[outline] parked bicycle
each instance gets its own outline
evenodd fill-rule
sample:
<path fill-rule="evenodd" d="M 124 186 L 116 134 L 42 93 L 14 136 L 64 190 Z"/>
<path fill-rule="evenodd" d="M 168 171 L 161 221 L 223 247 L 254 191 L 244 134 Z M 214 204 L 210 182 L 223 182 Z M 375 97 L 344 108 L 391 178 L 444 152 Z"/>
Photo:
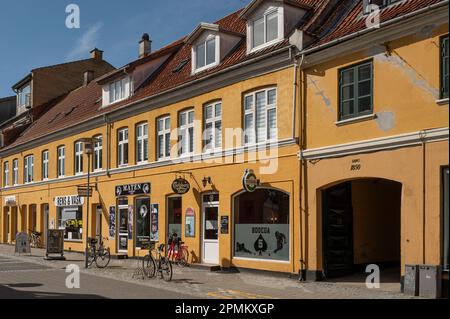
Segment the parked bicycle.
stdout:
<path fill-rule="evenodd" d="M 154 249 L 154 245 L 150 246 L 149 254 L 144 257 L 142 263 L 143 261 L 143 270 L 145 277 L 152 278 L 158 275 L 163 279 L 168 282 L 172 280 L 172 264 L 170 260 L 166 257 L 162 255 L 165 248 L 165 244 L 160 244 L 156 250 Z M 155 257 L 152 257 L 154 253 Z"/>
<path fill-rule="evenodd" d="M 185 267 L 189 265 L 188 261 L 189 257 L 189 255 L 188 246 L 183 245 L 185 244 L 181 239 L 176 233 L 175 233 L 170 236 L 169 240 L 169 244 L 168 253 L 167 255 L 169 260 L 181 267 Z"/>
<path fill-rule="evenodd" d="M 29 229 L 30 235 L 30 246 L 33 248 L 40 248 L 41 246 L 41 238 L 42 234 L 36 231 L 30 230 Z"/>
<path fill-rule="evenodd" d="M 89 267 L 95 263 L 98 268 L 106 268 L 109 264 L 111 258 L 110 249 L 109 247 L 105 247 L 103 240 L 107 238 L 101 238 L 101 236 L 96 236 L 96 238 L 89 238 L 88 264 Z"/>

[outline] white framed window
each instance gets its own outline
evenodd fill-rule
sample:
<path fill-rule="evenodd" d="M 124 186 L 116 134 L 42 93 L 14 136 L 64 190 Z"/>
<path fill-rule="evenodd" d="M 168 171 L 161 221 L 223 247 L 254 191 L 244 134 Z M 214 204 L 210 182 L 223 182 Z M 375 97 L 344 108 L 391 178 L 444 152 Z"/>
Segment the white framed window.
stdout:
<path fill-rule="evenodd" d="M 19 184 L 19 164 L 18 159 L 14 159 L 16 160 L 13 160 L 13 185 L 15 186 Z"/>
<path fill-rule="evenodd" d="M 66 147 L 62 146 L 57 149 L 58 160 L 57 167 L 57 173 L 58 177 L 64 177 L 65 175 L 65 158 L 66 160 L 65 153 L 65 148 Z"/>
<path fill-rule="evenodd" d="M 136 126 L 136 160 L 138 164 L 148 162 L 148 124 L 146 123 L 141 123 Z"/>
<path fill-rule="evenodd" d="M 34 181 L 34 156 L 30 155 L 30 156 L 25 157 L 24 162 L 24 184 L 31 183 Z"/>
<path fill-rule="evenodd" d="M 269 10 L 261 16 L 249 21 L 248 29 L 249 35 L 249 42 L 250 52 L 260 49 L 273 44 L 283 39 L 283 12 L 282 8 L 274 8 Z"/>
<path fill-rule="evenodd" d="M 214 35 L 210 35 L 203 41 L 194 45 L 193 50 L 193 73 L 197 73 L 217 65 L 219 64 L 220 40 L 219 36 Z"/>
<path fill-rule="evenodd" d="M 76 142 L 75 145 L 74 161 L 75 169 L 75 174 L 78 175 L 83 174 L 83 142 Z"/>
<path fill-rule="evenodd" d="M 128 160 L 129 140 L 128 142 L 129 137 L 129 133 L 128 128 L 126 128 L 118 130 L 118 166 L 124 166 L 128 165 Z"/>
<path fill-rule="evenodd" d="M 157 122 L 157 133 L 158 137 L 157 146 L 157 154 L 158 160 L 164 160 L 169 159 L 171 155 L 170 152 L 171 125 L 170 116 L 166 116 L 158 119 Z"/>
<path fill-rule="evenodd" d="M 19 89 L 17 95 L 18 93 L 17 99 L 19 109 L 20 108 L 25 108 L 31 106 L 31 84 L 29 84 Z"/>
<path fill-rule="evenodd" d="M 108 84 L 103 87 L 103 98 L 102 96 L 103 103 L 103 107 L 123 100 L 127 98 L 131 95 L 132 88 L 131 87 L 131 82 L 130 77 L 125 77 L 114 81 Z"/>
<path fill-rule="evenodd" d="M 179 156 L 186 156 L 194 154 L 194 110 L 190 109 L 192 110 L 187 110 L 179 113 L 179 117 L 178 140 L 178 146 Z"/>
<path fill-rule="evenodd" d="M 262 90 L 251 93 L 244 96 L 244 117 L 245 145 L 249 145 L 254 144 L 277 140 L 278 136 L 277 119 L 277 88 L 270 88 L 268 89 Z"/>
<path fill-rule="evenodd" d="M 93 162 L 93 169 L 94 171 L 98 171 L 102 170 L 103 152 L 103 148 L 102 144 L 103 140 L 101 135 L 94 137 L 94 143 Z"/>
<path fill-rule="evenodd" d="M 4 187 L 8 187 L 9 185 L 9 175 L 10 171 L 9 162 L 5 162 L 4 165 L 4 171 L 3 185 Z"/>
<path fill-rule="evenodd" d="M 42 180 L 44 180 L 44 181 L 49 179 L 49 151 L 43 151 L 42 154 Z"/>
<path fill-rule="evenodd" d="M 222 102 L 217 102 L 205 106 L 204 111 L 204 144 L 205 151 L 217 150 L 222 148 Z"/>

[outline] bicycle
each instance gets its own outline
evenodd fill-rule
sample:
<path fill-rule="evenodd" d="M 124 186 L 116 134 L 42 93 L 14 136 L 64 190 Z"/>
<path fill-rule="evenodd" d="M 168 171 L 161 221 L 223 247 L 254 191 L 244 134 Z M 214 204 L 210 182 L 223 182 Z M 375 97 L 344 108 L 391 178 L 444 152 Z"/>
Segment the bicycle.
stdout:
<path fill-rule="evenodd" d="M 166 257 L 162 255 L 165 248 L 165 244 L 160 244 L 156 250 L 154 249 L 154 245 L 151 246 L 149 250 L 149 254 L 144 257 L 142 261 L 143 265 L 143 269 L 144 275 L 148 278 L 153 278 L 157 276 L 157 274 L 164 280 L 167 282 L 171 281 L 173 276 L 172 267 L 171 261 Z M 152 252 L 157 254 L 155 259 L 152 255 Z"/>
<path fill-rule="evenodd" d="M 169 247 L 168 252 L 168 259 L 175 263 L 179 266 L 184 268 L 188 266 L 189 265 L 188 258 L 189 260 L 189 255 L 188 246 L 183 245 L 185 244 L 185 243 L 181 241 L 173 240 Z"/>
<path fill-rule="evenodd" d="M 33 248 L 40 248 L 41 246 L 41 236 L 42 234 L 36 231 L 30 230 L 29 229 L 30 235 L 30 246 Z"/>
<path fill-rule="evenodd" d="M 105 268 L 109 265 L 111 257 L 110 252 L 110 247 L 105 248 L 103 240 L 100 236 L 95 236 L 98 238 L 89 238 L 88 264 L 89 267 L 95 263 L 98 268 Z"/>

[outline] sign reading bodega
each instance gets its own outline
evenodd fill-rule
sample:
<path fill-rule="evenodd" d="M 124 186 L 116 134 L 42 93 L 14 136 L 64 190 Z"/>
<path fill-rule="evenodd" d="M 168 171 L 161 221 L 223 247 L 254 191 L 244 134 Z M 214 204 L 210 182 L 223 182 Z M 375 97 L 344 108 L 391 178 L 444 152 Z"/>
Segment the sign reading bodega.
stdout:
<path fill-rule="evenodd" d="M 117 186 L 115 191 L 117 197 L 121 196 L 132 195 L 147 195 L 151 193 L 151 184 L 149 183 L 139 183 L 137 184 L 133 184 Z"/>
<path fill-rule="evenodd" d="M 84 198 L 77 195 L 69 195 L 67 196 L 61 196 L 55 197 L 55 201 L 54 199 L 55 205 L 56 207 L 60 207 L 77 206 L 82 206 L 84 203 Z"/>

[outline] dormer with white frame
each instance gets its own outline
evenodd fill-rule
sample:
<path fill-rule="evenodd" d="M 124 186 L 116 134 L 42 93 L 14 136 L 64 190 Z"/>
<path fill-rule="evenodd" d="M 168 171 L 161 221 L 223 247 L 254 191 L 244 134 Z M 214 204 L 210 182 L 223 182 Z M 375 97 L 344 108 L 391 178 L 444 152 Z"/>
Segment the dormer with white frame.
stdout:
<path fill-rule="evenodd" d="M 129 75 L 125 75 L 112 79 L 109 83 L 103 84 L 102 95 L 102 106 L 105 107 L 110 105 L 124 100 L 131 96 L 132 92 L 132 83 L 131 79 Z"/>
<path fill-rule="evenodd" d="M 192 45 L 192 68 L 191 73 L 196 74 L 219 65 L 225 56 L 239 43 L 243 36 L 237 33 L 222 29 L 219 25 L 206 23 L 202 23 L 186 38 L 186 43 Z"/>
<path fill-rule="evenodd" d="M 286 39 L 305 15 L 312 7 L 301 4 L 293 0 L 253 0 L 241 13 L 241 18 L 247 21 L 247 54 L 253 53 L 281 42 Z"/>

